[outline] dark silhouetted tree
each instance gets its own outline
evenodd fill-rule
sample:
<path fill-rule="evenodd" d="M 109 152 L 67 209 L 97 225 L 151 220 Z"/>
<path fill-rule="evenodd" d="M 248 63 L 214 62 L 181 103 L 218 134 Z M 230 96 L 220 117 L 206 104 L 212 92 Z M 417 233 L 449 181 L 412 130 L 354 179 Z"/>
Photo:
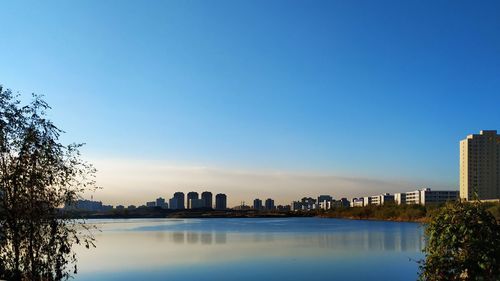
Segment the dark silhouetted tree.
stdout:
<path fill-rule="evenodd" d="M 81 221 L 65 217 L 59 208 L 65 204 L 74 202 L 87 190 L 95 189 L 94 167 L 82 160 L 79 151 L 81 144 L 62 145 L 59 140 L 61 132 L 46 116 L 46 111 L 50 108 L 40 96 L 34 95 L 32 102 L 23 106 L 16 95 L 0 86 L 0 279 L 15 280 L 63 280 L 76 273 L 76 256 L 72 246 L 82 244 L 88 248 L 94 245 L 91 230 Z"/>
<path fill-rule="evenodd" d="M 420 265 L 420 280 L 431 281 L 481 280 L 496 281 L 500 280 L 500 225 L 482 203 L 477 202 L 462 202 L 450 203 L 435 212 L 427 226 L 425 233 L 426 239 L 425 258 Z"/>

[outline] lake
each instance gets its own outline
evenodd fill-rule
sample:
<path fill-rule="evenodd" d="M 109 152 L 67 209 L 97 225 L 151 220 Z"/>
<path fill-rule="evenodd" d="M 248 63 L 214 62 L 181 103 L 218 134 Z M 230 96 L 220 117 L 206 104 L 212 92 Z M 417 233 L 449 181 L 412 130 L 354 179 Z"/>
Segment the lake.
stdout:
<path fill-rule="evenodd" d="M 75 280 L 263 280 L 416 280 L 418 268 L 416 260 L 423 258 L 421 251 L 423 244 L 423 227 L 419 224 L 411 223 L 312 218 L 223 218 L 221 219 L 128 219 L 90 220 L 102 230 L 96 234 L 97 248 L 89 250 L 78 248 L 79 260 L 79 272 Z"/>

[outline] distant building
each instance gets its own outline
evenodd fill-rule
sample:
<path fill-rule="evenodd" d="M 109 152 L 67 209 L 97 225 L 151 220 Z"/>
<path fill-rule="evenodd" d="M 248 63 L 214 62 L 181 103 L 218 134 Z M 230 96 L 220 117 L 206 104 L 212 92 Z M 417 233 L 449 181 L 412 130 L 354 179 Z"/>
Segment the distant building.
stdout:
<path fill-rule="evenodd" d="M 275 208 L 279 211 L 282 212 L 287 212 L 291 211 L 291 206 L 289 205 L 279 205 Z"/>
<path fill-rule="evenodd" d="M 350 201 L 347 200 L 347 198 L 341 198 L 340 200 L 336 200 L 330 201 L 330 208 L 340 208 L 349 207 L 350 205 Z"/>
<path fill-rule="evenodd" d="M 177 210 L 181 210 L 185 209 L 184 200 L 185 197 L 183 192 L 175 192 L 173 198 L 169 200 L 169 203 L 170 209 Z"/>
<path fill-rule="evenodd" d="M 320 195 L 319 197 L 318 195 L 317 202 L 320 203 L 326 201 L 332 201 L 333 199 L 333 197 L 329 195 Z"/>
<path fill-rule="evenodd" d="M 122 205 L 117 205 L 115 208 L 115 209 L 120 211 L 125 209 L 126 208 Z"/>
<path fill-rule="evenodd" d="M 212 201 L 213 201 L 212 197 L 212 193 L 207 191 L 206 191 L 201 194 L 201 199 L 204 200 L 204 208 L 213 208 Z"/>
<path fill-rule="evenodd" d="M 126 208 L 129 210 L 135 210 L 137 207 L 134 205 L 130 205 Z"/>
<path fill-rule="evenodd" d="M 500 199 L 500 135 L 498 135 L 496 130 L 483 130 L 478 134 L 468 135 L 466 139 L 460 141 L 460 198 L 467 200 L 475 200 L 477 195 L 477 199 L 483 200 L 494 199 Z"/>
<path fill-rule="evenodd" d="M 263 209 L 262 200 L 260 199 L 254 199 L 253 204 L 253 209 L 257 210 L 261 210 Z"/>
<path fill-rule="evenodd" d="M 95 212 L 104 211 L 103 205 L 101 201 L 83 200 L 78 200 L 70 204 L 66 203 L 64 207 L 65 210 L 70 210 L 87 211 L 91 211 Z"/>
<path fill-rule="evenodd" d="M 303 206 L 302 202 L 298 201 L 293 201 L 290 206 L 291 206 L 291 210 L 294 211 L 301 211 L 303 210 Z"/>
<path fill-rule="evenodd" d="M 324 210 L 328 210 L 332 208 L 332 205 L 333 201 L 328 201 L 326 200 L 319 203 L 319 208 Z M 316 207 L 315 205 L 317 204 L 314 204 L 314 207 Z"/>
<path fill-rule="evenodd" d="M 402 205 L 406 204 L 406 193 L 395 193 L 394 196 L 394 200 L 397 205 Z"/>
<path fill-rule="evenodd" d="M 111 205 L 102 205 L 101 211 L 105 211 L 104 212 L 113 210 L 113 206 Z"/>
<path fill-rule="evenodd" d="M 303 197 L 301 200 L 303 210 L 310 210 L 315 209 L 317 208 L 316 201 L 317 203 L 316 199 L 314 199 L 310 197 Z"/>
<path fill-rule="evenodd" d="M 423 189 L 417 190 L 409 192 L 406 192 L 406 204 L 417 204 L 424 205 L 444 203 L 448 201 L 456 201 L 459 196 L 459 191 L 433 191 L 427 187 Z"/>
<path fill-rule="evenodd" d="M 332 208 L 333 197 L 329 195 L 319 195 L 317 199 L 317 203 L 311 202 L 313 204 L 307 204 L 311 207 L 309 209 L 313 208 L 316 209 L 320 208 L 321 209 L 327 210 Z"/>
<path fill-rule="evenodd" d="M 191 200 L 195 199 L 199 199 L 199 194 L 196 192 L 192 191 L 187 194 L 187 207 L 188 209 L 192 209 L 192 206 L 190 204 Z"/>
<path fill-rule="evenodd" d="M 239 206 L 235 206 L 235 207 L 231 209 L 236 210 L 250 210 L 253 209 L 249 206 L 245 205 L 245 204 L 243 201 Z"/>
<path fill-rule="evenodd" d="M 154 201 L 150 201 L 152 202 L 146 202 L 146 207 L 151 208 L 156 207 L 156 202 Z"/>
<path fill-rule="evenodd" d="M 205 208 L 205 200 L 201 199 L 190 199 L 189 202 L 190 209 L 198 209 Z"/>
<path fill-rule="evenodd" d="M 367 206 L 372 204 L 372 198 L 370 196 L 366 196 L 364 197 L 363 198 L 363 206 Z"/>
<path fill-rule="evenodd" d="M 364 205 L 364 200 L 361 196 L 360 198 L 353 198 L 351 201 L 351 207 L 363 207 Z"/>
<path fill-rule="evenodd" d="M 394 195 L 392 195 L 388 193 L 384 193 L 384 194 L 372 196 L 370 197 L 371 199 L 371 204 L 376 205 L 383 205 L 389 203 L 393 203 L 394 201 Z"/>
<path fill-rule="evenodd" d="M 215 200 L 215 209 L 219 210 L 223 210 L 227 209 L 227 196 L 224 194 L 220 193 L 216 195 Z"/>
<path fill-rule="evenodd" d="M 164 198 L 160 197 L 156 199 L 156 206 L 161 208 L 164 209 L 168 209 L 168 203 L 166 203 Z"/>
<path fill-rule="evenodd" d="M 267 200 L 266 198 L 265 205 L 265 209 L 268 210 L 273 210 L 275 209 L 274 200 L 270 198 L 268 198 Z"/>

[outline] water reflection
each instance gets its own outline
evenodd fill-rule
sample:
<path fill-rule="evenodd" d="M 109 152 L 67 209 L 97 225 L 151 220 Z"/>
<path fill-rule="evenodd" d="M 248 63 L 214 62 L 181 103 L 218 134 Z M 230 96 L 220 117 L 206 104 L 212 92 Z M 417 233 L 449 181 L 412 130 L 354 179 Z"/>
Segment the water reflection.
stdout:
<path fill-rule="evenodd" d="M 223 232 L 193 232 L 189 231 L 181 232 L 155 232 L 158 242 L 167 239 L 176 244 L 199 244 L 203 245 L 224 244 L 228 243 L 228 234 L 234 240 L 233 243 L 268 243 L 279 239 L 284 240 L 293 240 L 298 245 L 306 245 L 318 248 L 327 248 L 332 250 L 387 251 L 419 251 L 424 247 L 423 238 L 419 235 L 415 235 L 407 229 L 403 229 L 395 232 L 379 231 L 358 231 L 334 233 L 328 233 L 324 232 L 289 235 L 285 235 L 282 233 L 253 233 L 242 235 L 242 237 L 238 237 L 234 234 Z"/>
<path fill-rule="evenodd" d="M 221 232 L 200 232 L 202 233 L 194 232 L 177 232 L 167 233 L 161 232 L 165 235 L 168 236 L 170 241 L 176 244 L 183 244 L 187 243 L 192 244 L 201 244 L 206 245 L 219 244 L 223 244 L 227 243 L 227 233 Z"/>
<path fill-rule="evenodd" d="M 320 261 L 331 263 L 345 263 L 353 261 L 345 267 L 381 262 L 377 258 L 373 261 L 368 260 L 370 256 L 376 257 L 403 256 L 403 268 L 408 262 L 408 257 L 419 258 L 423 245 L 422 230 L 417 224 L 313 219 L 263 220 L 231 220 L 210 220 L 168 220 L 106 221 L 97 223 L 103 231 L 96 234 L 97 249 L 91 251 L 79 250 L 80 262 L 80 269 L 83 273 L 98 272 L 121 272 L 133 270 L 175 270 L 181 268 L 215 267 L 237 263 L 246 263 L 257 260 L 270 264 L 288 262 L 296 264 L 299 260 L 304 263 Z"/>

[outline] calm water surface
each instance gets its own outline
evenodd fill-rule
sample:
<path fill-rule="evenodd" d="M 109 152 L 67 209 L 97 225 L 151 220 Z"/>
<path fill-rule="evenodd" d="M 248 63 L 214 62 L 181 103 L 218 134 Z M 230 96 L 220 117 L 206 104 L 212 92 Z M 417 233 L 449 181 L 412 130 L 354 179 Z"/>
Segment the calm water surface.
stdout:
<path fill-rule="evenodd" d="M 415 261 L 422 258 L 421 249 L 423 245 L 423 229 L 419 224 L 407 223 L 345 220 L 337 219 L 303 218 L 269 219 L 255 218 L 257 219 L 142 219 L 120 220 L 92 220 L 103 231 L 96 234 L 97 248 L 92 250 L 78 249 L 79 259 L 79 273 L 75 280 L 244 280 L 395 280 L 399 281 L 416 280 L 418 267 Z"/>

